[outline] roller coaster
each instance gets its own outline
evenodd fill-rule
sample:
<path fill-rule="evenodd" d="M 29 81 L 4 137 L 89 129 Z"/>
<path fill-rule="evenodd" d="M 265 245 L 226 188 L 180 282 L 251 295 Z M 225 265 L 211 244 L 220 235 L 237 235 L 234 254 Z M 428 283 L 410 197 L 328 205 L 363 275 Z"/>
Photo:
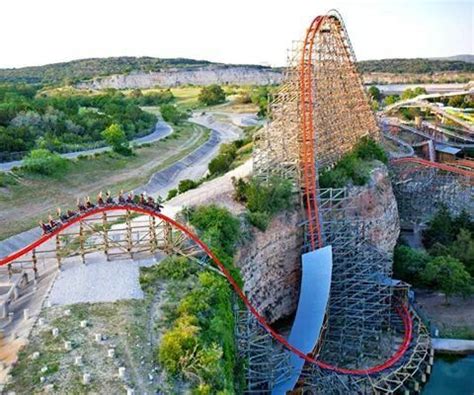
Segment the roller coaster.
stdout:
<path fill-rule="evenodd" d="M 191 228 L 157 210 L 139 204 L 108 202 L 77 213 L 29 245 L 0 260 L 0 267 L 8 267 L 8 274 L 31 269 L 37 276 L 39 259 L 55 259 L 60 268 L 62 260 L 73 255 L 80 255 L 85 263 L 87 254 L 97 250 L 105 253 L 108 259 L 121 255 L 135 256 L 159 250 L 169 254 L 182 254 L 223 275 L 245 306 L 246 337 L 247 379 L 247 393 L 281 393 L 279 385 L 288 381 L 288 373 L 296 378 L 290 389 L 310 393 L 394 393 L 401 390 L 417 392 L 431 370 L 433 355 L 428 330 L 409 302 L 408 285 L 391 280 L 391 259 L 365 241 L 365 223 L 349 214 L 348 190 L 323 190 L 318 187 L 318 170 L 334 164 L 365 135 L 379 141 L 380 133 L 355 65 L 355 57 L 341 16 L 335 11 L 316 17 L 308 29 L 303 42 L 297 43 L 283 84 L 271 105 L 272 120 L 256 137 L 254 155 L 254 174 L 266 180 L 276 174 L 292 180 L 296 189 L 300 191 L 300 207 L 305 214 L 303 258 L 328 248 L 332 250 L 330 293 L 327 305 L 321 315 L 322 329 L 305 328 L 312 334 L 311 350 L 301 349 L 275 330 L 251 302 L 224 265 Z M 434 163 L 415 158 L 401 158 L 391 161 L 395 182 L 402 192 L 414 182 L 409 176 L 425 168 L 434 171 L 424 182 L 430 183 L 438 178 L 438 173 L 451 175 L 450 181 L 460 185 L 468 199 L 472 199 L 472 183 L 474 171 L 460 167 Z M 303 364 L 297 369 L 287 362 L 289 356 L 298 358 Z M 251 347 L 264 338 L 266 346 Z M 278 363 L 272 363 L 274 356 L 281 356 Z M 435 195 L 434 200 L 442 201 L 443 196 Z M 256 336 L 248 335 L 250 329 Z"/>

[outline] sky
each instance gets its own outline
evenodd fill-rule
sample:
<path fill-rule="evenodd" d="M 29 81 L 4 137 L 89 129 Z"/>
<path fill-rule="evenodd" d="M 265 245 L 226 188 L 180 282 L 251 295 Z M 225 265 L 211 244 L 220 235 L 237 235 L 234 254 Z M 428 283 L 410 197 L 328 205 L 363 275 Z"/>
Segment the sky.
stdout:
<path fill-rule="evenodd" d="M 461 1 L 457 0 L 272 0 L 127 0 L 1 0 L 0 5 L 0 68 L 39 65 L 83 58 L 117 56 L 148 56 L 165 58 L 182 57 L 229 63 L 246 63 L 282 66 L 286 64 L 287 52 L 293 41 L 302 39 L 306 28 L 314 17 L 335 8 L 342 14 L 358 60 L 389 58 L 437 57 L 474 53 L 474 0 Z"/>

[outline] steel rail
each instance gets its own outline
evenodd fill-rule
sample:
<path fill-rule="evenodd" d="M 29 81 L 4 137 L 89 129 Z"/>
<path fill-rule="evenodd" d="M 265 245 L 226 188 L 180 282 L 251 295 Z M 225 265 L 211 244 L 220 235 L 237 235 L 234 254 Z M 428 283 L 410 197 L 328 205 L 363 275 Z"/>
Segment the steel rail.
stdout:
<path fill-rule="evenodd" d="M 106 212 L 121 211 L 129 211 L 147 215 L 158 218 L 185 234 L 188 238 L 195 242 L 212 260 L 223 274 L 241 300 L 263 328 L 278 342 L 288 350 L 307 362 L 315 365 L 323 369 L 346 375 L 368 375 L 377 373 L 389 368 L 399 361 L 408 349 L 411 341 L 413 327 L 411 317 L 409 312 L 407 306 L 403 305 L 395 307 L 397 312 L 403 321 L 404 325 L 405 333 L 403 341 L 398 350 L 387 360 L 383 363 L 366 369 L 348 369 L 335 366 L 316 359 L 293 346 L 280 334 L 274 330 L 258 312 L 248 299 L 236 281 L 222 263 L 206 244 L 192 231 L 184 225 L 161 213 L 148 208 L 132 205 L 120 205 L 116 204 L 97 207 L 84 212 L 62 224 L 53 231 L 42 236 L 37 240 L 14 253 L 0 259 L 0 266 L 6 265 L 17 259 L 22 257 L 61 233 L 72 226 L 89 217 Z"/>

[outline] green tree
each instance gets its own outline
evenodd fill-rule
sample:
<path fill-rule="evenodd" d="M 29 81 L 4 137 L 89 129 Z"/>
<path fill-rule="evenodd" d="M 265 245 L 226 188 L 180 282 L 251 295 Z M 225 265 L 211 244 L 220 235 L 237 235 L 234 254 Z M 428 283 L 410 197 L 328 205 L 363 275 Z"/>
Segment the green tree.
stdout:
<path fill-rule="evenodd" d="M 391 105 L 395 103 L 400 100 L 400 97 L 397 95 L 389 95 L 384 98 L 384 105 L 387 106 Z"/>
<path fill-rule="evenodd" d="M 467 271 L 474 277 L 474 239 L 473 235 L 469 230 L 465 229 L 460 229 L 455 241 L 454 241 L 449 248 L 450 254 L 452 256 L 463 262 Z"/>
<path fill-rule="evenodd" d="M 166 122 L 168 122 L 172 123 L 176 125 L 180 123 L 181 121 L 187 117 L 186 113 L 179 110 L 175 105 L 171 104 L 164 104 L 160 106 L 160 111 L 161 115 Z"/>
<path fill-rule="evenodd" d="M 426 282 L 431 284 L 442 291 L 445 295 L 447 304 L 449 300 L 449 297 L 455 295 L 461 295 L 466 296 L 472 293 L 472 280 L 470 274 L 465 269 L 463 264 L 458 260 L 449 256 L 441 256 L 435 258 L 428 263 L 423 273 L 423 277 Z"/>
<path fill-rule="evenodd" d="M 453 242 L 456 236 L 456 229 L 453 223 L 453 219 L 449 211 L 446 206 L 441 206 L 440 208 L 433 217 L 428 224 L 428 228 L 423 231 L 423 242 L 426 248 L 431 248 L 434 244 L 438 243 L 447 246 L 452 242 Z"/>
<path fill-rule="evenodd" d="M 116 152 L 120 154 L 126 155 L 131 153 L 126 135 L 121 126 L 117 124 L 112 124 L 104 130 L 101 134 L 103 138 L 110 147 Z"/>
<path fill-rule="evenodd" d="M 226 95 L 222 87 L 216 84 L 213 84 L 206 87 L 203 87 L 198 97 L 199 102 L 204 105 L 209 106 L 219 104 L 225 102 Z"/>
<path fill-rule="evenodd" d="M 394 277 L 406 281 L 415 286 L 424 286 L 424 279 L 422 275 L 427 265 L 431 258 L 426 252 L 416 250 L 408 246 L 400 245 L 394 249 Z"/>
<path fill-rule="evenodd" d="M 369 97 L 377 102 L 381 100 L 381 93 L 379 89 L 375 86 L 371 86 L 368 90 Z"/>
<path fill-rule="evenodd" d="M 40 174 L 45 175 L 57 175 L 62 173 L 66 170 L 68 161 L 57 154 L 53 153 L 46 149 L 36 149 L 31 151 L 23 161 L 23 166 L 28 172 Z"/>

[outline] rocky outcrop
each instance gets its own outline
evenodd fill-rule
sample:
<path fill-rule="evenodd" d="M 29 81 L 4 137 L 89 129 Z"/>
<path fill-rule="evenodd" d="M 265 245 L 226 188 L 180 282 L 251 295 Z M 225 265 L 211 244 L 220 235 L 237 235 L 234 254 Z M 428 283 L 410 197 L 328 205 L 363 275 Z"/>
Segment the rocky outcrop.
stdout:
<path fill-rule="evenodd" d="M 244 283 L 244 290 L 250 301 L 256 308 L 270 323 L 294 313 L 297 305 L 300 285 L 300 258 L 303 241 L 302 227 L 297 225 L 302 221 L 300 215 L 296 212 L 277 215 L 273 220 L 272 220 L 266 232 L 255 230 L 252 241 L 248 243 L 241 249 L 236 261 L 240 268 Z"/>
<path fill-rule="evenodd" d="M 395 247 L 400 231 L 400 227 L 398 209 L 387 167 L 381 164 L 371 170 L 370 180 L 366 185 L 349 187 L 348 194 L 349 196 L 348 205 L 353 206 L 353 214 L 358 217 L 364 220 L 367 241 L 375 246 L 381 251 L 391 253 Z"/>
<path fill-rule="evenodd" d="M 297 306 L 300 286 L 301 250 L 303 243 L 302 227 L 298 225 L 302 219 L 301 215 L 294 211 L 285 214 L 281 214 L 274 218 L 265 232 L 255 230 L 251 241 L 242 247 L 236 260 L 241 270 L 245 285 L 244 289 L 251 302 L 262 315 L 270 322 L 274 322 L 289 315 L 293 314 Z M 348 186 L 348 198 L 345 202 L 350 211 L 346 214 L 365 220 L 365 234 L 367 241 L 383 252 L 391 253 L 396 243 L 399 233 L 399 223 L 397 205 L 393 192 L 387 168 L 381 164 L 372 170 L 370 180 L 366 186 Z"/>
<path fill-rule="evenodd" d="M 200 85 L 221 84 L 258 85 L 276 84 L 281 82 L 282 78 L 282 73 L 277 70 L 263 67 L 235 66 L 225 67 L 210 66 L 201 68 L 187 69 L 167 69 L 157 72 L 135 72 L 125 75 L 114 75 L 103 77 L 98 77 L 92 80 L 88 81 L 79 82 L 76 86 L 81 89 L 103 89 L 107 88 L 124 89 L 136 88 L 169 87 L 188 84 Z"/>

